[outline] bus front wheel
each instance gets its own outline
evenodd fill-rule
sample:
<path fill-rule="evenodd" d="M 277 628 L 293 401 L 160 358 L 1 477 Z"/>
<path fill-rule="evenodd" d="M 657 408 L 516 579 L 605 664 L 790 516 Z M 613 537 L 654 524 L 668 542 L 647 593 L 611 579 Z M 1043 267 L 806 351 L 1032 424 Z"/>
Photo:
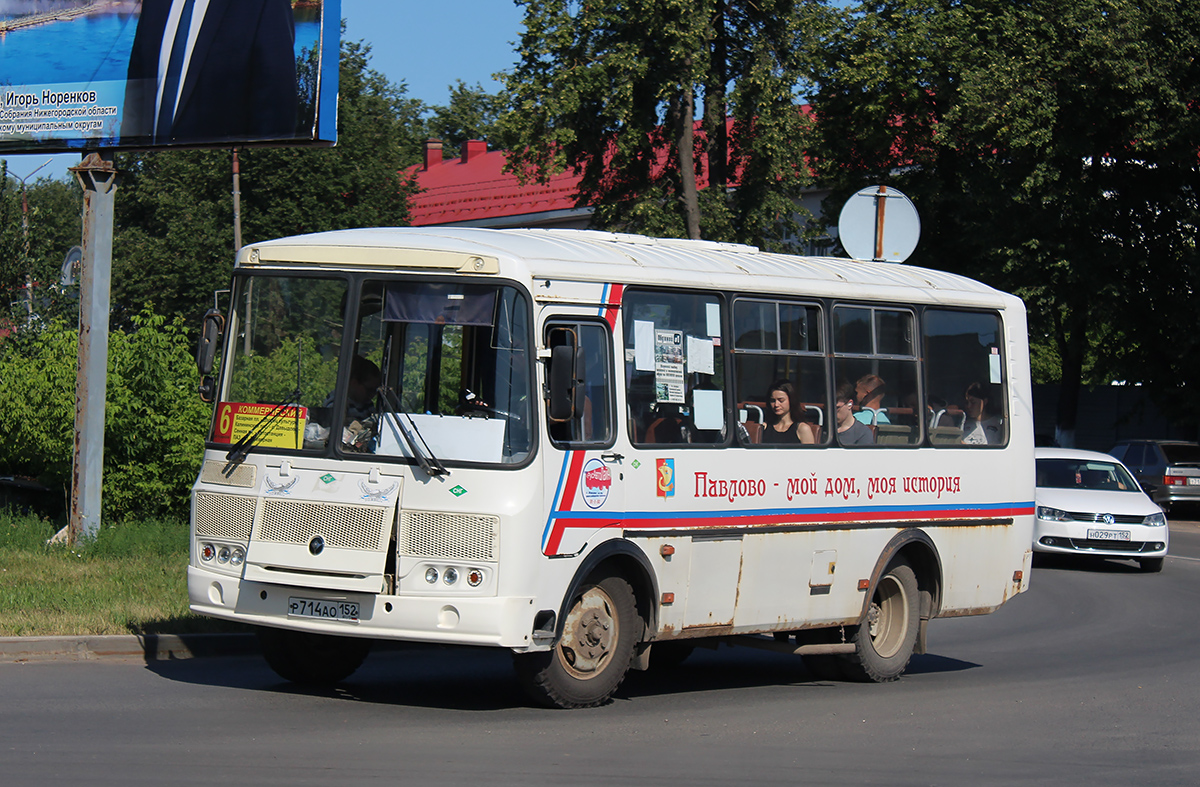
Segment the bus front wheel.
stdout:
<path fill-rule="evenodd" d="M 846 677 L 853 680 L 880 682 L 895 681 L 905 671 L 914 649 L 919 627 L 919 587 L 913 570 L 906 562 L 898 561 L 891 564 L 873 590 L 866 616 L 851 640 L 856 646 L 855 652 L 847 657 L 842 666 Z"/>
<path fill-rule="evenodd" d="M 257 632 L 261 650 L 269 666 L 282 678 L 301 685 L 330 685 L 345 679 L 355 672 L 368 655 L 372 642 L 368 639 L 333 636 L 271 628 L 259 628 Z"/>
<path fill-rule="evenodd" d="M 607 702 L 620 684 L 628 670 L 640 629 L 633 592 L 628 582 L 618 577 L 607 577 L 597 582 L 586 582 L 573 599 L 564 622 L 562 636 L 550 651 L 514 655 L 518 679 L 522 687 L 533 700 L 548 707 L 569 708 L 593 707 Z"/>

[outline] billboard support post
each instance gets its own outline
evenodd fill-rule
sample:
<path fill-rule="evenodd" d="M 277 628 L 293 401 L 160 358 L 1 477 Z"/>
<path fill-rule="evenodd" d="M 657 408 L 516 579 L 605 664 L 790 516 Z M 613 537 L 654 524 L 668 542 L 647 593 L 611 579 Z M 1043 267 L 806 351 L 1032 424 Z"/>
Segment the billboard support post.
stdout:
<path fill-rule="evenodd" d="M 87 154 L 79 166 L 72 169 L 84 191 L 83 234 L 80 289 L 80 309 L 76 406 L 69 539 L 72 546 L 84 538 L 94 537 L 100 528 L 110 300 L 115 193 L 118 179 L 111 150 Z"/>

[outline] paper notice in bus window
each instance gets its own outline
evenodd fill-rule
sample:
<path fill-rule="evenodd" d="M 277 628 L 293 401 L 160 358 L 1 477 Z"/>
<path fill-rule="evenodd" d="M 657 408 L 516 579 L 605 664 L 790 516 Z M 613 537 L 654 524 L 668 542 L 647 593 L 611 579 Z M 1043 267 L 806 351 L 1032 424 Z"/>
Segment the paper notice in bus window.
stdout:
<path fill-rule="evenodd" d="M 1000 384 L 1002 380 L 1001 366 L 999 348 L 993 346 L 989 360 L 989 368 L 990 382 L 993 384 Z"/>
<path fill-rule="evenodd" d="M 714 374 L 714 355 L 713 342 L 709 339 L 687 336 L 687 367 L 689 372 L 701 373 L 710 375 Z"/>
<path fill-rule="evenodd" d="M 307 419 L 307 408 L 303 407 L 229 402 L 221 402 L 218 406 L 213 438 L 216 443 L 233 444 L 256 428 L 261 431 L 261 437 L 255 444 L 262 446 L 297 449 L 301 447 Z"/>
<path fill-rule="evenodd" d="M 647 321 L 634 321 L 634 353 L 635 371 L 654 371 L 654 329 L 653 322 Z"/>
<path fill-rule="evenodd" d="M 719 390 L 694 389 L 692 393 L 693 399 L 693 421 L 696 428 L 702 430 L 719 430 L 723 428 L 724 418 L 723 393 Z"/>
<path fill-rule="evenodd" d="M 719 337 L 721 332 L 720 317 L 720 305 L 717 303 L 706 303 L 706 329 L 709 337 Z"/>
<path fill-rule="evenodd" d="M 684 365 L 685 361 L 683 335 L 681 331 L 655 330 L 654 334 L 655 382 L 655 397 L 657 402 L 684 403 Z"/>

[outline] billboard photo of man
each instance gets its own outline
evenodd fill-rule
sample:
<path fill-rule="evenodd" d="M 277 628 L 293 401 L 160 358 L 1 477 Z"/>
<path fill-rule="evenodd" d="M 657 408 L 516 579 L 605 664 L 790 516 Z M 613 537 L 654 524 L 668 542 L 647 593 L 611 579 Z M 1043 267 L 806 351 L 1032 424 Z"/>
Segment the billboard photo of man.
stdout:
<path fill-rule="evenodd" d="M 286 139 L 296 136 L 297 108 L 297 81 L 294 48 L 296 35 L 290 0 L 143 0 L 130 56 L 120 137 L 122 146 L 214 143 L 225 139 L 242 141 Z"/>

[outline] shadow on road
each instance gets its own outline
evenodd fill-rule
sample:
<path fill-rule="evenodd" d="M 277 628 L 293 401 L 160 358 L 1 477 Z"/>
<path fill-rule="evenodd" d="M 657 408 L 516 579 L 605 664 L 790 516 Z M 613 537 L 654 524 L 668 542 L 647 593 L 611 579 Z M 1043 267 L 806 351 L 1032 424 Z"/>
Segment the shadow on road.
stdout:
<path fill-rule="evenodd" d="M 255 656 L 148 662 L 146 668 L 165 679 L 198 685 L 402 706 L 467 711 L 495 711 L 532 706 L 518 687 L 508 652 L 499 649 L 409 644 L 380 648 L 347 680 L 332 687 L 306 687 L 286 682 L 276 676 L 261 658 Z M 835 690 L 855 684 L 819 680 L 806 670 L 800 657 L 741 647 L 723 645 L 717 649 L 700 648 L 682 665 L 645 672 L 630 671 L 615 698 L 619 699 L 707 693 L 756 688 Z M 931 654 L 912 657 L 908 674 L 929 674 L 975 669 L 977 664 Z"/>

